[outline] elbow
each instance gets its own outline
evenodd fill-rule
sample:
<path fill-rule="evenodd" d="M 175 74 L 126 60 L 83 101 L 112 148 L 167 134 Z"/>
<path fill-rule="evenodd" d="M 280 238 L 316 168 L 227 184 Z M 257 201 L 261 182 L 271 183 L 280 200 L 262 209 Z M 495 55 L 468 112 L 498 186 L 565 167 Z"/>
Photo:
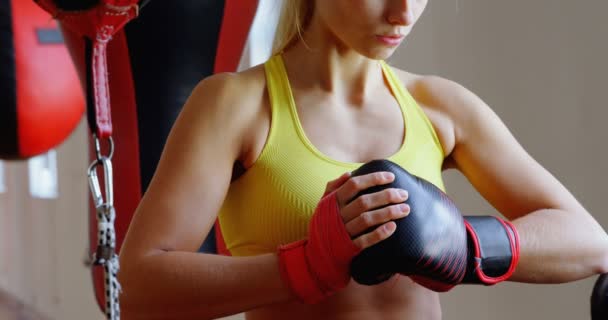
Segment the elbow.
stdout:
<path fill-rule="evenodd" d="M 592 262 L 590 268 L 593 274 L 604 274 L 608 273 L 608 235 L 602 226 L 589 213 L 585 211 L 585 215 L 590 223 L 588 224 L 582 224 L 586 231 L 580 235 L 587 235 L 589 254 L 588 256 Z"/>
<path fill-rule="evenodd" d="M 180 302 L 168 296 L 167 292 L 161 289 L 163 282 L 162 276 L 164 271 L 162 267 L 163 264 L 158 262 L 158 258 L 164 254 L 165 250 L 152 250 L 148 252 L 133 254 L 128 254 L 128 252 L 121 252 L 120 257 L 120 269 L 117 275 L 121 287 L 120 300 L 121 316 L 129 320 L 167 319 L 174 318 L 176 310 L 172 309 L 172 305 Z"/>
<path fill-rule="evenodd" d="M 608 273 L 608 235 L 604 232 L 601 233 L 599 244 L 599 250 L 597 262 L 597 266 L 595 272 L 595 273 L 600 274 L 604 274 Z"/>
<path fill-rule="evenodd" d="M 608 274 L 608 259 L 604 259 L 604 261 L 602 265 L 598 268 L 597 274 Z"/>
<path fill-rule="evenodd" d="M 597 266 L 596 267 L 593 273 L 596 274 L 604 274 L 608 273 L 608 254 L 604 253 L 598 260 Z"/>
<path fill-rule="evenodd" d="M 596 273 L 600 274 L 604 274 L 608 273 L 608 238 L 603 247 L 603 251 L 600 255 L 600 259 L 598 269 Z"/>
<path fill-rule="evenodd" d="M 147 274 L 145 260 L 144 256 L 126 255 L 124 251 L 120 253 L 120 269 L 117 274 L 118 281 L 121 287 L 120 302 L 121 315 L 126 319 L 132 320 L 143 319 L 150 319 L 146 316 L 150 311 L 151 304 L 147 303 L 149 299 L 149 284 L 146 290 L 146 278 L 145 274 Z"/>
<path fill-rule="evenodd" d="M 124 297 L 121 297 L 120 302 L 120 314 L 123 319 L 134 320 L 143 320 L 148 318 L 144 315 L 144 314 L 143 310 L 139 309 L 132 304 L 128 303 L 130 302 L 125 302 Z"/>
<path fill-rule="evenodd" d="M 142 300 L 141 290 L 138 289 L 137 276 L 127 272 L 126 268 L 122 268 L 118 273 L 118 280 L 121 287 L 120 300 L 119 298 L 120 303 L 121 315 L 126 319 L 133 320 L 142 319 L 142 315 L 146 312 L 142 308 L 143 304 L 138 302 Z"/>
<path fill-rule="evenodd" d="M 158 301 L 158 292 L 152 288 L 148 277 L 146 276 L 147 270 L 140 267 L 138 268 L 129 268 L 121 269 L 118 273 L 118 279 L 121 286 L 121 291 L 119 300 L 120 304 L 120 314 L 123 319 L 134 320 L 143 320 L 155 318 L 162 316 L 170 317 L 164 313 L 168 311 L 159 306 Z"/>

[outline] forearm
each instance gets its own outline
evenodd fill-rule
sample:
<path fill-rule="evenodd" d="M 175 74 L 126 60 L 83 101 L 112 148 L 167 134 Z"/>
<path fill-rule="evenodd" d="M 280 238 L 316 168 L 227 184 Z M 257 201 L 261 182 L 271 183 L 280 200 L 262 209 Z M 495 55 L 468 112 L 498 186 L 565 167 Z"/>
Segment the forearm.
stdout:
<path fill-rule="evenodd" d="M 274 253 L 251 257 L 234 257 L 186 252 L 177 252 L 173 251 L 147 256 L 136 265 L 124 266 L 119 279 L 123 282 L 123 292 L 121 296 L 123 318 L 128 320 L 137 319 L 206 319 L 234 314 L 265 305 L 291 300 L 290 294 L 280 277 L 278 260 Z"/>
<path fill-rule="evenodd" d="M 561 210 L 547 209 L 533 212 L 527 215 L 512 221 L 519 233 L 521 249 L 519 263 L 510 281 L 534 283 L 560 283 L 578 280 L 603 272 L 608 272 L 608 237 L 599 224 L 587 214 L 576 214 Z"/>

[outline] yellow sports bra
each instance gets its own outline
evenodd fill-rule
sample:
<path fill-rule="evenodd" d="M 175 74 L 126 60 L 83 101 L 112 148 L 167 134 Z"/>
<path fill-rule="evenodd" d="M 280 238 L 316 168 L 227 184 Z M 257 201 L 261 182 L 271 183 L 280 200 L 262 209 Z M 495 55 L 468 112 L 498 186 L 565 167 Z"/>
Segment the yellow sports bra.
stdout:
<path fill-rule="evenodd" d="M 327 182 L 359 167 L 363 163 L 351 163 L 338 161 L 323 154 L 307 139 L 300 122 L 281 55 L 275 55 L 264 64 L 271 107 L 271 117 L 270 128 L 266 143 L 258 159 L 245 173 L 231 184 L 219 213 L 219 224 L 226 247 L 234 257 L 276 252 L 278 245 L 292 242 L 306 237 L 310 218 L 325 189 Z M 427 180 L 444 190 L 441 170 L 444 157 L 442 148 L 430 121 L 386 63 L 381 61 L 383 73 L 402 111 L 406 131 L 402 147 L 388 159 L 402 166 L 412 173 Z"/>

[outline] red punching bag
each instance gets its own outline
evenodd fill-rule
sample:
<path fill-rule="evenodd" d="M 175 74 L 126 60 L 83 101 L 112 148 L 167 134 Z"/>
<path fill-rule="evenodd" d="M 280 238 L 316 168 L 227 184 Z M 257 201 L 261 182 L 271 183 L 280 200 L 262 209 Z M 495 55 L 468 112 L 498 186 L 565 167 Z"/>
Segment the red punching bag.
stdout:
<path fill-rule="evenodd" d="M 0 159 L 25 159 L 45 152 L 59 145 L 71 134 L 78 124 L 84 112 L 84 100 L 82 90 L 69 54 L 63 43 L 61 34 L 51 16 L 32 1 L 16 0 L 0 0 Z"/>
<path fill-rule="evenodd" d="M 62 27 L 65 39 L 87 92 L 87 113 L 91 130 L 99 136 L 110 135 L 113 139 L 114 151 L 112 159 L 114 176 L 115 238 L 115 250 L 119 251 L 133 213 L 153 174 L 169 131 L 189 94 L 199 81 L 215 72 L 226 71 L 235 71 L 257 6 L 257 0 L 178 1 L 174 2 L 152 1 L 137 1 L 137 18 L 116 21 L 111 37 L 107 40 L 107 64 L 99 65 L 97 60 L 93 60 L 95 32 L 106 23 L 103 19 L 119 15 L 103 15 L 112 8 L 125 8 L 124 13 L 132 13 L 127 5 L 131 0 L 35 0 L 47 11 L 54 12 Z M 96 106 L 99 102 L 91 84 L 92 79 L 98 80 L 91 70 L 100 71 L 99 67 L 107 68 L 107 78 L 105 93 L 109 102 L 106 125 L 100 128 Z M 97 300 L 101 308 L 105 308 L 109 319 L 116 311 L 108 307 L 107 292 L 108 283 L 106 265 L 94 265 L 93 270 L 93 279 Z M 90 214 L 90 239 L 92 252 L 103 247 L 99 241 L 107 237 L 100 233 L 96 208 L 92 206 Z M 206 240 L 201 251 L 215 251 L 215 243 Z M 121 2 L 121 6 L 110 5 L 106 2 Z"/>

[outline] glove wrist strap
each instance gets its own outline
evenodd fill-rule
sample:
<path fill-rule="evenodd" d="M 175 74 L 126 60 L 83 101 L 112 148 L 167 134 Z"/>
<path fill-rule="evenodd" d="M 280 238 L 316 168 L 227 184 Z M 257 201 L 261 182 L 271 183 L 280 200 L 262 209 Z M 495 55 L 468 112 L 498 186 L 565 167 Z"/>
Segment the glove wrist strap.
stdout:
<path fill-rule="evenodd" d="M 519 235 L 513 224 L 497 217 L 491 216 L 466 216 L 465 221 L 468 237 L 468 253 L 467 270 L 464 279 L 462 283 L 492 285 L 504 281 L 511 277 L 514 272 L 519 260 Z"/>

